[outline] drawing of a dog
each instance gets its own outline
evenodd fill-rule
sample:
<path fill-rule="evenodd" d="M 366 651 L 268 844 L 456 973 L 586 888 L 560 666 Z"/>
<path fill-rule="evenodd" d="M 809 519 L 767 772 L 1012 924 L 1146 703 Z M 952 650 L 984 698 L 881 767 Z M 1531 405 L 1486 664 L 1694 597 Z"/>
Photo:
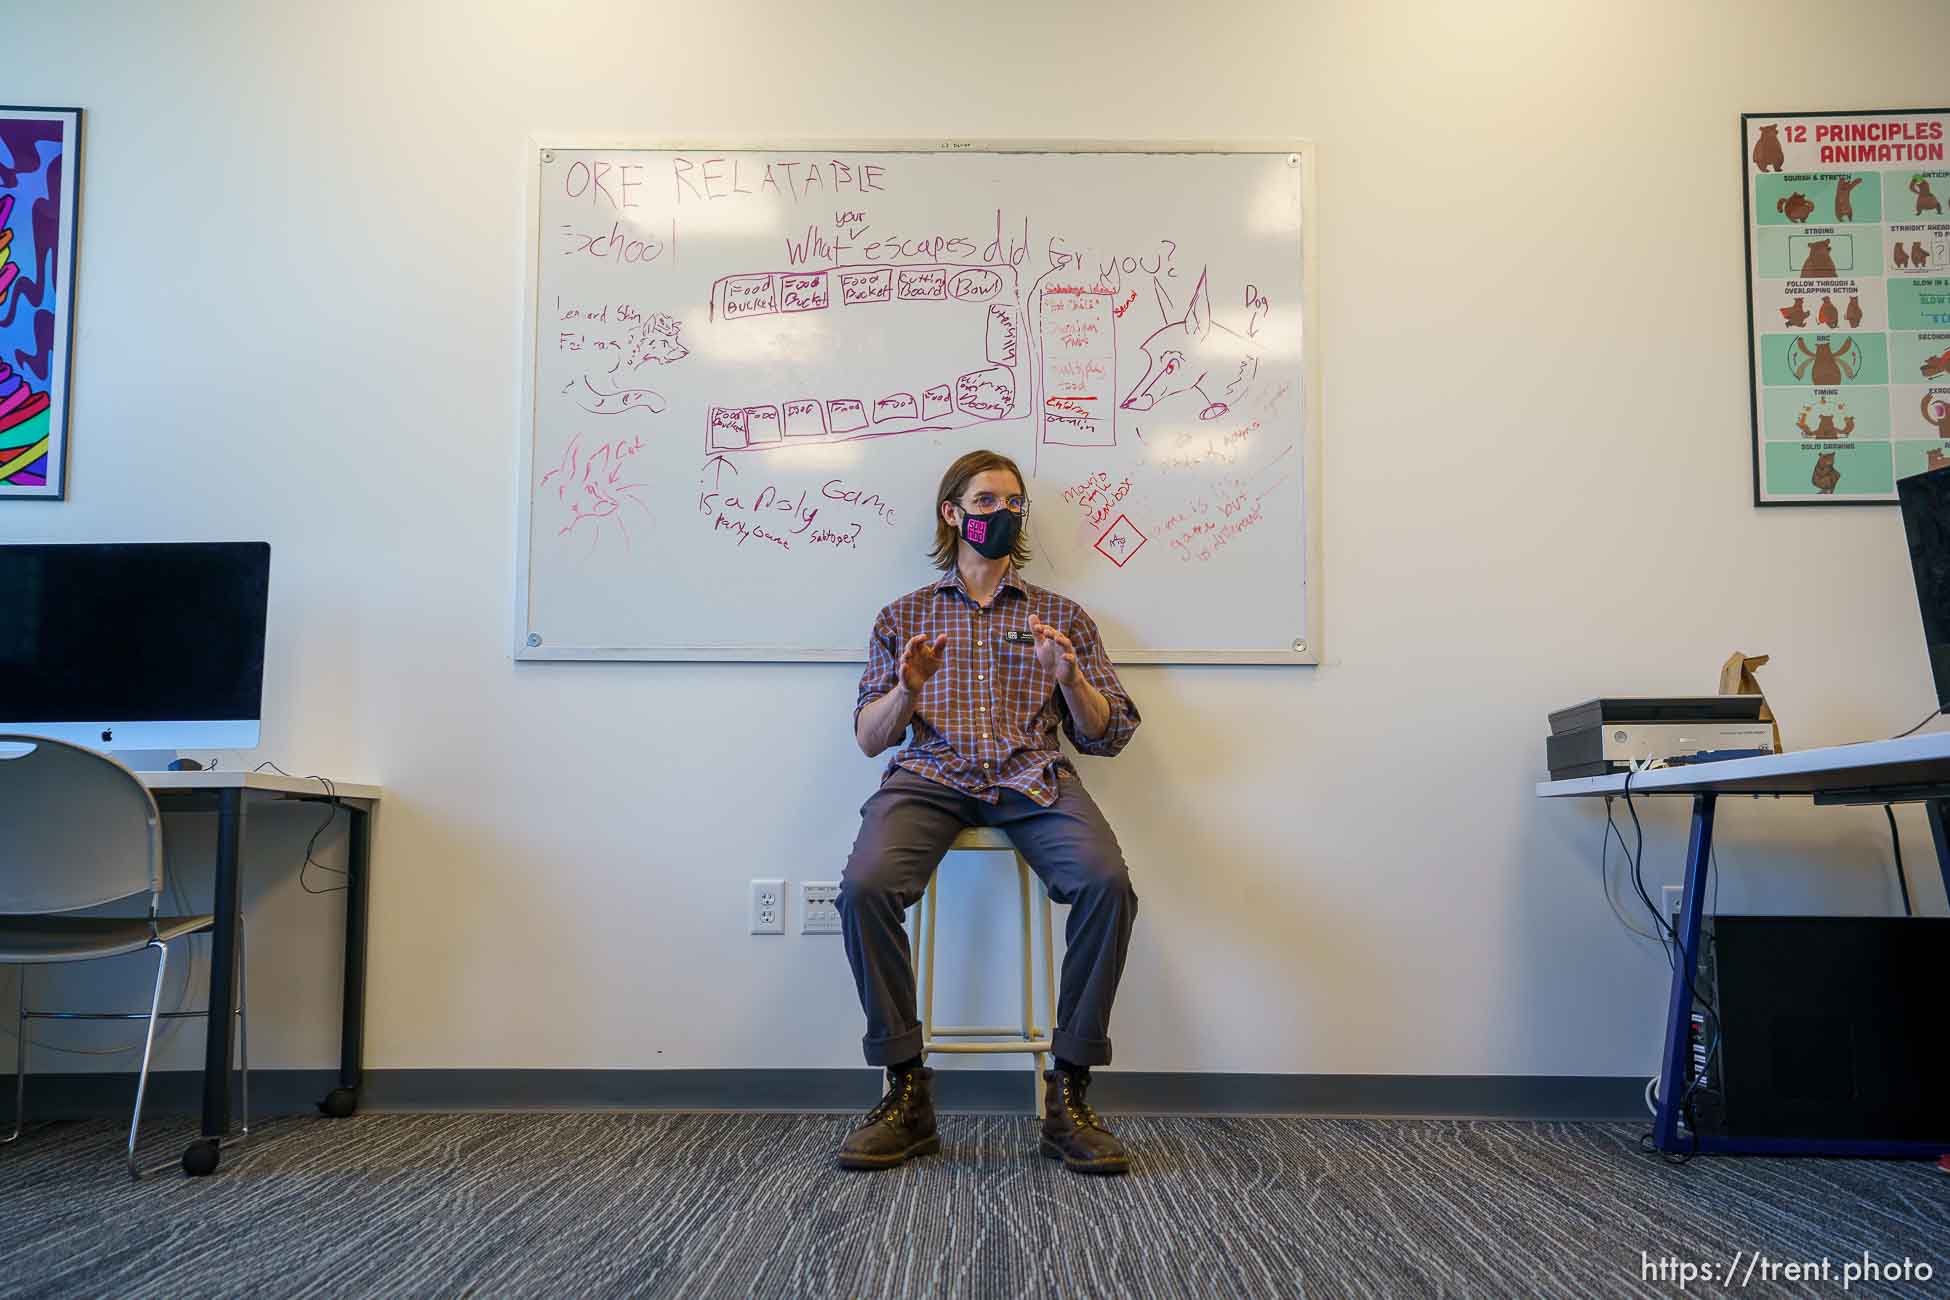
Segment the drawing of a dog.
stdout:
<path fill-rule="evenodd" d="M 1193 390 L 1204 400 L 1198 418 L 1208 421 L 1220 417 L 1247 392 L 1257 375 L 1259 345 L 1255 340 L 1216 323 L 1212 315 L 1207 277 L 1203 271 L 1182 317 L 1173 318 L 1173 309 L 1162 285 L 1154 278 L 1154 286 L 1165 323 L 1141 343 L 1148 369 L 1119 403 L 1123 410 L 1148 411 L 1178 394 Z"/>

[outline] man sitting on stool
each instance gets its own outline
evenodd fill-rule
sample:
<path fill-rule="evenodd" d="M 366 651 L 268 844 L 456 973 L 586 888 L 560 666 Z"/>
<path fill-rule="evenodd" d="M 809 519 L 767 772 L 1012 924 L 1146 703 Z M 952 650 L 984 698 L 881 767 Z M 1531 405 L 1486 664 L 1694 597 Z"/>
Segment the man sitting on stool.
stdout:
<path fill-rule="evenodd" d="M 855 714 L 856 741 L 872 757 L 912 734 L 861 811 L 862 825 L 845 869 L 839 899 L 845 946 L 867 1021 L 865 1059 L 888 1068 L 890 1091 L 841 1145 L 843 1168 L 884 1169 L 940 1149 L 903 914 L 918 900 L 955 836 L 966 826 L 1001 827 L 1057 901 L 1070 906 L 1053 1049 L 1057 1068 L 1045 1075 L 1046 1103 L 1040 1150 L 1078 1172 L 1119 1173 L 1129 1168 L 1126 1150 L 1085 1102 L 1090 1066 L 1111 1061 L 1108 1022 L 1138 904 L 1115 836 L 1057 744 L 1059 723 L 1080 753 L 1110 757 L 1124 748 L 1141 720 L 1105 654 L 1094 622 L 1077 603 L 1024 582 L 1017 571 L 1030 558 L 1021 528 L 1029 506 L 1017 465 L 999 453 L 977 450 L 950 465 L 937 491 L 935 562 L 943 577 L 881 609 L 872 628 Z"/>

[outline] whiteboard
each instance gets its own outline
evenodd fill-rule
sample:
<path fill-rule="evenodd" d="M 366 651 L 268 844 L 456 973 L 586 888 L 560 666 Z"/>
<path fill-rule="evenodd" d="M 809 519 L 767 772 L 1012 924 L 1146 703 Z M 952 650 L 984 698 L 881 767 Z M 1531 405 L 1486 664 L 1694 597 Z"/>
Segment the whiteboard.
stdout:
<path fill-rule="evenodd" d="M 757 148 L 535 139 L 529 148 L 514 653 L 518 659 L 861 660 L 875 611 L 938 576 L 930 564 L 936 491 L 946 465 L 967 450 L 993 448 L 1021 465 L 1030 497 L 1028 580 L 1083 604 L 1116 662 L 1319 662 L 1319 392 L 1314 358 L 1313 155 L 1305 144 L 1271 147 L 826 143 Z"/>

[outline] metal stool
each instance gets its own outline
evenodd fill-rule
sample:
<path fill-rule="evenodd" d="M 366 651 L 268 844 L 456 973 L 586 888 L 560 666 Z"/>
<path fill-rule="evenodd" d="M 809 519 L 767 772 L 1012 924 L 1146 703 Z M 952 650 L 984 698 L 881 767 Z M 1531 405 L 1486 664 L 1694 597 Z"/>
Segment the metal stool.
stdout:
<path fill-rule="evenodd" d="M 933 1016 L 935 929 L 938 872 L 931 879 L 915 910 L 914 937 L 915 968 L 922 987 L 923 1058 L 932 1053 L 1027 1053 L 1035 1058 L 1034 1098 L 1037 1117 L 1043 1116 L 1043 1075 L 1048 1067 L 1044 1057 L 1053 1051 L 1052 1036 L 1056 1012 L 1052 911 L 1048 890 L 1036 879 L 1034 889 L 1042 929 L 1044 1020 L 1039 1027 L 1034 1013 L 1035 985 L 1032 958 L 1032 871 L 1002 830 L 971 827 L 963 830 L 950 846 L 950 851 L 982 850 L 1006 852 L 1013 857 L 1017 871 L 1021 904 L 1021 1026 L 936 1026 Z M 1001 1039 L 984 1042 L 944 1042 L 940 1039 Z"/>

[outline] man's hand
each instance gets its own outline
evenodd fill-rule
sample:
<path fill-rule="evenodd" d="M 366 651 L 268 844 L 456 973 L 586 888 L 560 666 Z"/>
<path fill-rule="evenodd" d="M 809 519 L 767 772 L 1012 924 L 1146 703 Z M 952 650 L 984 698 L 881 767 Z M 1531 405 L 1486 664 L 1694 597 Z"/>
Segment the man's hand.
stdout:
<path fill-rule="evenodd" d="M 1055 627 L 1032 617 L 1031 627 L 1036 639 L 1034 652 L 1040 667 L 1053 675 L 1081 734 L 1087 738 L 1094 739 L 1104 734 L 1109 724 L 1110 706 L 1108 699 L 1080 672 L 1075 646 L 1066 635 Z"/>
<path fill-rule="evenodd" d="M 915 713 L 921 691 L 943 665 L 949 635 L 945 633 L 932 637 L 917 635 L 909 639 L 900 652 L 895 686 L 860 709 L 855 724 L 856 742 L 869 757 L 879 754 L 901 741 Z"/>
<path fill-rule="evenodd" d="M 942 633 L 931 639 L 924 635 L 916 635 L 907 642 L 899 658 L 898 673 L 901 685 L 911 695 L 918 695 L 929 679 L 939 671 L 944 661 L 948 634 Z"/>
<path fill-rule="evenodd" d="M 1075 686 L 1080 679 L 1075 648 L 1071 641 L 1055 627 L 1032 618 L 1031 627 L 1036 638 L 1035 653 L 1040 667 L 1053 675 L 1060 687 L 1069 688 Z"/>

